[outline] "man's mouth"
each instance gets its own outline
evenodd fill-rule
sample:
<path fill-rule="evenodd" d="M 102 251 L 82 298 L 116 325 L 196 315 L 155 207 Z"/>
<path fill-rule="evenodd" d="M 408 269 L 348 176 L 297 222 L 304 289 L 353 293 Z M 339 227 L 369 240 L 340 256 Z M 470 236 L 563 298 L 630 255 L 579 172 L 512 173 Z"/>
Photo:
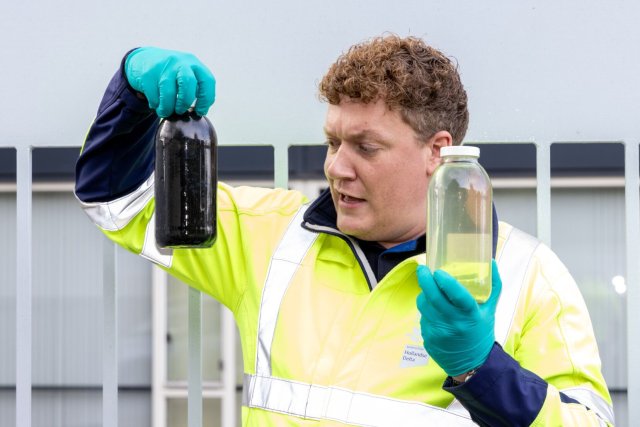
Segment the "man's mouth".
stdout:
<path fill-rule="evenodd" d="M 339 193 L 339 200 L 344 203 L 349 204 L 353 204 L 362 202 L 366 201 L 363 199 L 348 195 L 341 193 Z"/>

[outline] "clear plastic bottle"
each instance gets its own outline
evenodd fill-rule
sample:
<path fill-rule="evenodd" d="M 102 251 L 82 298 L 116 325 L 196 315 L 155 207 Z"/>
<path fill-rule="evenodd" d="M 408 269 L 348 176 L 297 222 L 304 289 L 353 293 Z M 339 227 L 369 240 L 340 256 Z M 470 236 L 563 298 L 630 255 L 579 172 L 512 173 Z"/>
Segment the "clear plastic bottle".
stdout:
<path fill-rule="evenodd" d="M 457 279 L 473 296 L 480 303 L 485 302 L 491 294 L 492 224 L 492 188 L 490 180 L 486 172 L 478 162 L 480 151 L 478 147 L 464 146 L 442 147 L 440 154 L 443 161 L 431 178 L 428 191 L 427 216 L 427 264 L 431 271 L 443 269 Z"/>
<path fill-rule="evenodd" d="M 210 121 L 205 117 L 200 117 L 190 110 L 182 115 L 173 115 L 161 121 L 156 133 L 155 190 L 155 215 L 156 227 L 155 234 L 157 243 L 160 247 L 181 248 L 204 248 L 212 246 L 216 238 L 217 139 L 215 131 Z"/>

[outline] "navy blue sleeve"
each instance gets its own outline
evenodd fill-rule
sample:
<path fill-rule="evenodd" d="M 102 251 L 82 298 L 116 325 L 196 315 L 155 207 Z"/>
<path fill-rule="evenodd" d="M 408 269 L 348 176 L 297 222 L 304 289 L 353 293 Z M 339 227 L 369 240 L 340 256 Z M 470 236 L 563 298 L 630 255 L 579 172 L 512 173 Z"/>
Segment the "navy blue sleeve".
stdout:
<path fill-rule="evenodd" d="M 543 406 L 547 393 L 547 384 L 543 379 L 531 372 L 521 367 L 518 362 L 505 352 L 499 344 L 495 343 L 487 360 L 469 380 L 461 385 L 455 386 L 451 377 L 447 378 L 443 388 L 454 395 L 469 412 L 476 423 L 482 426 L 529 426 L 535 419 Z"/>
<path fill-rule="evenodd" d="M 88 133 L 81 153 L 76 165 L 76 182 L 75 193 L 80 200 L 86 202 L 95 202 L 110 201 L 130 192 L 141 185 L 152 174 L 154 167 L 154 137 L 159 121 L 155 112 L 149 108 L 146 100 L 140 98 L 128 83 L 124 73 L 124 58 L 121 66 L 109 83 L 99 107 L 97 115 Z"/>

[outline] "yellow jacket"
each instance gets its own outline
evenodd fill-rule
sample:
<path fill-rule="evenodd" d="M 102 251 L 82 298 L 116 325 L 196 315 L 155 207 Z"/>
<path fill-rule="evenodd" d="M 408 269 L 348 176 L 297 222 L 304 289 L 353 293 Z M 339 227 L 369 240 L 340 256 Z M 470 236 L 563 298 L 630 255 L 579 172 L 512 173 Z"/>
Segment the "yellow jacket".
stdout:
<path fill-rule="evenodd" d="M 446 411 L 454 396 L 441 387 L 447 376 L 423 351 L 419 329 L 419 314 L 414 303 L 419 290 L 415 274 L 417 264 L 425 262 L 422 255 L 402 261 L 370 291 L 364 272 L 345 238 L 325 232 L 314 233 L 303 229 L 300 208 L 307 201 L 298 192 L 221 185 L 218 192 L 218 238 L 212 249 L 159 250 L 154 243 L 152 177 L 135 191 L 113 202 L 83 203 L 85 210 L 112 240 L 162 266 L 171 274 L 220 301 L 234 313 L 240 332 L 245 370 L 243 426 L 327 425 L 340 424 L 398 426 L 400 416 L 424 425 L 470 425 L 469 416 L 459 404 Z M 548 247 L 527 236 L 503 251 L 507 238 L 515 232 L 511 226 L 500 223 L 497 256 L 501 276 L 510 268 L 518 271 L 502 278 L 505 286 L 500 304 L 510 303 L 510 308 L 497 310 L 507 315 L 497 319 L 496 336 L 505 335 L 503 350 L 523 366 L 548 382 L 544 403 L 532 425 L 600 425 L 613 423 L 610 398 L 600 371 L 600 362 L 587 311 L 573 278 Z M 513 275 L 522 274 L 521 285 L 508 282 Z M 563 403 L 559 391 L 579 403 Z"/>

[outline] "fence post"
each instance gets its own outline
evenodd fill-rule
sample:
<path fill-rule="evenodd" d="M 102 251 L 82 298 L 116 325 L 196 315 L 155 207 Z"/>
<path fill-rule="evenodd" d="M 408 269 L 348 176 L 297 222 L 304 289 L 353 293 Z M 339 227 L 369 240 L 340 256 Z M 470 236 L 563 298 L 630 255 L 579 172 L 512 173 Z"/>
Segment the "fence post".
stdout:
<path fill-rule="evenodd" d="M 551 143 L 547 141 L 536 142 L 537 155 L 536 156 L 536 183 L 537 205 L 537 237 L 548 246 L 551 247 L 551 188 L 550 181 L 551 177 L 550 168 L 550 149 Z"/>
<path fill-rule="evenodd" d="M 189 288 L 188 318 L 188 341 L 189 355 L 188 359 L 189 363 L 188 372 L 188 427 L 202 427 L 202 347 L 201 343 L 202 339 L 202 320 L 201 313 L 202 307 L 201 292 L 193 288 Z"/>
<path fill-rule="evenodd" d="M 640 367 L 637 362 L 640 358 L 640 309 L 640 261 L 640 179 L 639 146 L 638 142 L 631 139 L 625 139 L 625 198 L 626 244 L 627 296 L 627 394 L 628 420 L 635 425 L 640 419 L 640 384 L 638 380 L 640 376 Z"/>
<path fill-rule="evenodd" d="M 17 230 L 16 241 L 17 259 L 16 276 L 16 427 L 31 427 L 32 389 L 32 146 L 25 145 L 16 147 L 16 185 Z"/>
<path fill-rule="evenodd" d="M 118 423 L 118 347 L 117 336 L 118 330 L 117 311 L 117 285 L 116 274 L 117 270 L 116 246 L 104 236 L 103 241 L 103 385 L 102 389 L 103 415 L 103 427 L 117 427 Z"/>

